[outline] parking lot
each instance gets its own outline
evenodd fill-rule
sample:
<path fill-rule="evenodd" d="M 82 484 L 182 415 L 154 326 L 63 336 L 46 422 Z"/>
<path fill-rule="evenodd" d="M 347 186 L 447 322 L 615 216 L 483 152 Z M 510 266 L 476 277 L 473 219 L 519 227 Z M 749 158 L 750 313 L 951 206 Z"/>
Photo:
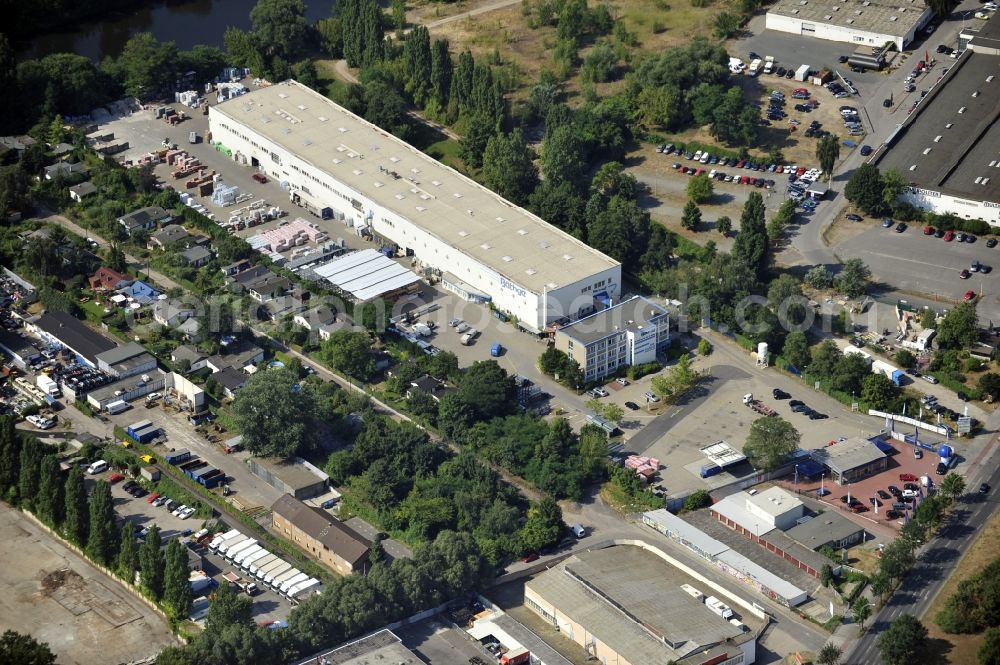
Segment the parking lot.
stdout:
<path fill-rule="evenodd" d="M 292 608 L 291 603 L 262 583 L 255 581 L 259 592 L 252 597 L 253 605 L 253 617 L 255 622 L 262 625 L 276 621 L 286 620 Z M 252 577 L 226 561 L 221 557 L 207 550 L 203 555 L 205 568 L 204 572 L 221 584 L 223 580 L 222 575 L 228 572 L 234 572 L 242 578 Z"/>
<path fill-rule="evenodd" d="M 933 236 L 924 235 L 920 225 L 910 225 L 904 233 L 897 233 L 892 229 L 883 228 L 878 222 L 873 222 L 870 228 L 831 247 L 837 254 L 861 258 L 871 268 L 874 280 L 887 282 L 900 291 L 930 294 L 933 298 L 953 302 L 961 302 L 966 292 L 971 290 L 977 297 L 982 296 L 988 309 L 997 309 L 997 270 L 988 274 L 972 273 L 969 279 L 960 279 L 960 271 L 968 269 L 974 260 L 994 268 L 1000 267 L 1000 248 L 987 248 L 984 238 L 972 243 L 946 242 Z"/>
<path fill-rule="evenodd" d="M 178 644 L 165 620 L 117 582 L 103 574 L 74 552 L 68 549 L 28 518 L 5 504 L 0 504 L 0 556 L 5 563 L 0 569 L 0 583 L 6 591 L 0 595 L 0 622 L 5 628 L 28 634 L 49 645 L 60 663 L 83 665 L 134 662 L 153 657 L 163 649 Z"/>

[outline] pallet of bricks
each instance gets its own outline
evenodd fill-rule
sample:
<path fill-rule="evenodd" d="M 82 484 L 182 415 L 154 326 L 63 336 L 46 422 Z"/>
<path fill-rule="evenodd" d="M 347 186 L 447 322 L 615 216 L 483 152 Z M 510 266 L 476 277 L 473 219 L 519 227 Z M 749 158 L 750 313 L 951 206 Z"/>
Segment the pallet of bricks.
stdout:
<path fill-rule="evenodd" d="M 631 455 L 625 459 L 625 468 L 635 471 L 638 477 L 644 482 L 650 482 L 656 474 L 659 469 L 660 463 L 658 459 L 646 456 Z"/>

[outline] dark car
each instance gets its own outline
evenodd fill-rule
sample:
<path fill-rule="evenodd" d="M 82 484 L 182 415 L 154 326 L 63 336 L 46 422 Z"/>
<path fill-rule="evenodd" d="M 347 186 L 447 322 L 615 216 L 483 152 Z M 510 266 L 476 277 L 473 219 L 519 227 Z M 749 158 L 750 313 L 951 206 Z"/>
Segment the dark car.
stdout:
<path fill-rule="evenodd" d="M 986 483 L 984 483 L 980 485 L 979 489 L 979 493 L 981 494 L 985 494 L 989 493 L 990 489 L 990 485 Z"/>
<path fill-rule="evenodd" d="M 863 145 L 861 149 L 860 153 L 862 156 L 866 156 L 870 155 L 873 151 L 873 149 L 868 145 Z"/>
<path fill-rule="evenodd" d="M 772 392 L 773 399 L 782 400 L 790 398 L 790 394 L 780 389 L 774 388 Z"/>
<path fill-rule="evenodd" d="M 998 243 L 996 239 L 995 238 L 991 238 L 986 241 L 986 245 L 988 248 L 992 248 L 996 246 Z"/>
<path fill-rule="evenodd" d="M 850 221 L 858 222 L 863 221 L 862 217 L 856 214 L 848 214 L 847 213 L 846 218 Z"/>
<path fill-rule="evenodd" d="M 906 232 L 907 226 L 905 223 L 901 222 L 895 227 L 895 232 L 900 233 Z"/>
<path fill-rule="evenodd" d="M 320 506 L 324 509 L 329 509 L 333 508 L 336 504 L 337 501 L 334 497 L 323 502 Z"/>
<path fill-rule="evenodd" d="M 869 501 L 873 507 L 879 507 L 883 505 L 881 501 L 874 497 L 869 497 Z"/>
<path fill-rule="evenodd" d="M 914 483 L 909 482 L 904 484 L 904 490 L 916 491 L 920 490 L 918 485 Z"/>
<path fill-rule="evenodd" d="M 806 413 L 812 411 L 809 407 L 802 403 L 791 407 L 792 412 L 799 413 Z"/>
<path fill-rule="evenodd" d="M 844 55 L 840 55 L 838 58 L 838 62 L 842 64 L 848 62 L 848 56 Z"/>
<path fill-rule="evenodd" d="M 840 502 L 846 504 L 848 503 L 848 497 L 845 495 L 844 495 L 839 498 Z"/>
<path fill-rule="evenodd" d="M 808 415 L 811 420 L 821 420 L 829 418 L 827 415 L 822 413 L 817 412 L 813 412 Z"/>
<path fill-rule="evenodd" d="M 532 552 L 522 557 L 521 561 L 527 563 L 533 562 L 539 558 L 539 554 L 536 552 Z"/>
<path fill-rule="evenodd" d="M 776 71 L 776 76 L 781 77 L 785 76 L 787 70 L 783 67 L 779 67 Z"/>
<path fill-rule="evenodd" d="M 902 491 L 894 485 L 890 485 L 887 489 L 888 489 L 889 493 L 896 497 L 900 497 L 902 495 Z"/>
<path fill-rule="evenodd" d="M 964 239 L 964 242 L 969 243 L 971 244 L 976 242 L 977 238 L 975 235 L 971 234 L 967 234 Z"/>
<path fill-rule="evenodd" d="M 148 493 L 144 488 L 138 486 L 129 492 L 133 497 L 140 498 L 144 496 Z"/>
<path fill-rule="evenodd" d="M 804 405 L 803 404 L 803 402 L 799 400 L 791 400 L 789 403 L 790 406 L 794 408 L 795 407 Z"/>
<path fill-rule="evenodd" d="M 902 516 L 900 512 L 896 510 L 888 510 L 885 514 L 887 519 L 891 520 L 900 518 Z"/>
<path fill-rule="evenodd" d="M 636 403 L 631 401 L 627 401 L 624 405 L 630 410 L 634 411 L 639 409 L 639 407 Z"/>
<path fill-rule="evenodd" d="M 137 484 L 134 480 L 130 480 L 125 482 L 122 486 L 122 488 L 125 492 L 129 492 L 133 488 L 137 486 Z"/>
<path fill-rule="evenodd" d="M 943 238 L 946 234 L 946 230 L 938 228 L 934 233 L 934 237 L 939 239 Z"/>
<path fill-rule="evenodd" d="M 962 391 L 958 391 L 957 394 L 959 400 L 967 402 L 969 398 L 967 394 Z"/>
<path fill-rule="evenodd" d="M 888 500 L 892 497 L 891 496 L 890 494 L 883 490 L 879 489 L 876 493 L 877 493 L 878 497 L 883 500 Z"/>
<path fill-rule="evenodd" d="M 794 72 L 791 68 L 786 73 L 785 77 L 786 79 L 790 79 L 794 77 Z"/>

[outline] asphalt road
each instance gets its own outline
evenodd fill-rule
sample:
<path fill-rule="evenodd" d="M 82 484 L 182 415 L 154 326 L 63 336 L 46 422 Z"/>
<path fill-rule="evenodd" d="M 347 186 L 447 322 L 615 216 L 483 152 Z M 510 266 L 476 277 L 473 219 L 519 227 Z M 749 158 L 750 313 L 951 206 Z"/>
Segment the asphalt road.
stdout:
<path fill-rule="evenodd" d="M 921 618 L 985 523 L 990 519 L 997 507 L 997 501 L 993 493 L 984 497 L 976 493 L 981 482 L 986 482 L 995 488 L 1000 480 L 1000 468 L 997 464 L 997 451 L 994 447 L 990 456 L 972 468 L 982 471 L 993 470 L 981 475 L 973 470 L 966 479 L 971 492 L 952 513 L 947 524 L 941 528 L 937 537 L 918 552 L 918 562 L 880 612 L 874 616 L 867 631 L 855 642 L 853 647 L 845 656 L 843 665 L 879 665 L 882 661 L 878 649 L 878 638 L 894 619 L 905 613 Z M 991 418 L 992 425 L 998 418 Z"/>

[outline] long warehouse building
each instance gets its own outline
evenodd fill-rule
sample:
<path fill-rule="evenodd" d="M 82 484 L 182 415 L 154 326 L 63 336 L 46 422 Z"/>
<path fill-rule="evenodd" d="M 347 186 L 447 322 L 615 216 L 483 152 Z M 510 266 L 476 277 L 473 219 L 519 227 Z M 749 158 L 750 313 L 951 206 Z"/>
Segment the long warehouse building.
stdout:
<path fill-rule="evenodd" d="M 212 140 L 230 149 L 236 161 L 259 169 L 287 187 L 291 198 L 314 210 L 330 208 L 334 217 L 396 245 L 425 266 L 440 272 L 443 286 L 469 300 L 487 302 L 517 318 L 522 326 L 536 333 L 553 321 L 578 319 L 618 300 L 621 289 L 621 264 L 557 228 L 295 81 L 285 81 L 210 107 L 209 119 Z"/>

